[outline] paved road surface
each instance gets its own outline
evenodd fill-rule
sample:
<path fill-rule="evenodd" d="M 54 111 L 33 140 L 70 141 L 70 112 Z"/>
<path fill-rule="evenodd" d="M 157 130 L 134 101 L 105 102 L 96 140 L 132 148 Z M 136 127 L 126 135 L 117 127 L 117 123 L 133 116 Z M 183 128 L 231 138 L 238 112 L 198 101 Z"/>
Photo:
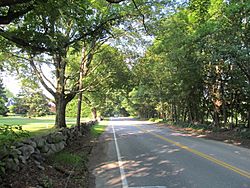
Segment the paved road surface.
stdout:
<path fill-rule="evenodd" d="M 220 142 L 193 137 L 173 131 L 165 127 L 156 126 L 151 123 L 125 118 L 112 118 L 106 132 L 102 137 L 101 143 L 94 152 L 95 163 L 93 172 L 96 177 L 96 187 L 99 188 L 245 188 L 250 187 L 250 150 Z"/>

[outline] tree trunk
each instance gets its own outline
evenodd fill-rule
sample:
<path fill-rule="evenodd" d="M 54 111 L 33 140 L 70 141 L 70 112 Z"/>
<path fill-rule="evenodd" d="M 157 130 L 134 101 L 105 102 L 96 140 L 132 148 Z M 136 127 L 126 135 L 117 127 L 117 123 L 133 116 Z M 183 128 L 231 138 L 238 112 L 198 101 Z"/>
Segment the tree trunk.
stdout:
<path fill-rule="evenodd" d="M 97 118 L 97 111 L 95 107 L 91 109 L 92 115 L 92 117 L 95 121 Z"/>
<path fill-rule="evenodd" d="M 247 128 L 250 128 L 250 109 L 248 109 L 247 116 Z"/>
<path fill-rule="evenodd" d="M 214 107 L 214 110 L 213 119 L 215 127 L 219 127 L 220 122 L 219 117 L 219 112 L 217 111 L 219 111 L 217 107 Z"/>
<path fill-rule="evenodd" d="M 65 120 L 66 115 L 65 114 L 66 110 L 66 106 L 69 101 L 68 102 L 66 101 L 65 90 L 65 77 L 66 61 L 64 60 L 62 55 L 58 54 L 57 54 L 53 56 L 53 60 L 55 64 L 56 70 L 56 81 L 57 79 L 56 86 L 56 92 L 55 96 L 56 108 L 56 114 L 55 127 L 57 128 L 66 127 L 66 118 Z"/>
<path fill-rule="evenodd" d="M 82 105 L 82 94 L 83 94 L 81 90 L 79 93 L 78 99 L 77 112 L 77 118 L 76 125 L 79 126 L 80 126 L 80 125 L 81 121 L 80 123 L 81 119 L 81 111 L 82 107 L 81 109 Z"/>
<path fill-rule="evenodd" d="M 66 111 L 66 105 L 67 103 L 63 95 L 62 96 L 61 94 L 56 97 L 56 114 L 55 127 L 57 128 L 66 127 L 66 117 L 65 119 L 66 115 L 65 113 Z"/>
<path fill-rule="evenodd" d="M 76 121 L 77 126 L 80 126 L 81 116 L 82 102 L 82 98 L 83 92 L 81 91 L 83 87 L 83 83 L 84 71 L 85 55 L 85 49 L 83 46 L 82 53 L 82 58 L 80 68 L 79 83 L 79 92 L 80 90 L 78 97 L 78 101 L 77 116 L 77 123 Z"/>

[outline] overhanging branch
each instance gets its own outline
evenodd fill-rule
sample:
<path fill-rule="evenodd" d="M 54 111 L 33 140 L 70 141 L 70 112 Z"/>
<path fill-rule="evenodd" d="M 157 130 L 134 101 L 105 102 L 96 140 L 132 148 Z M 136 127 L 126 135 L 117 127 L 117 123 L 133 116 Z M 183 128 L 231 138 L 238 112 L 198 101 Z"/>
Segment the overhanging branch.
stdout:
<path fill-rule="evenodd" d="M 33 58 L 30 58 L 29 61 L 31 66 L 35 72 L 35 73 L 43 86 L 51 95 L 55 97 L 56 95 L 54 91 L 46 84 L 41 74 L 37 68 L 33 60 Z"/>
<path fill-rule="evenodd" d="M 105 0 L 108 2 L 113 4 L 113 3 L 117 4 L 126 0 Z"/>
<path fill-rule="evenodd" d="M 133 3 L 135 7 L 141 16 L 142 18 L 142 23 L 144 28 L 147 34 L 148 33 L 149 34 L 147 27 L 145 23 L 145 16 L 144 15 L 139 8 L 135 2 L 135 0 L 132 0 Z"/>
<path fill-rule="evenodd" d="M 1 0 L 0 3 L 0 7 L 9 6 L 19 4 L 27 3 L 33 1 L 31 0 Z"/>

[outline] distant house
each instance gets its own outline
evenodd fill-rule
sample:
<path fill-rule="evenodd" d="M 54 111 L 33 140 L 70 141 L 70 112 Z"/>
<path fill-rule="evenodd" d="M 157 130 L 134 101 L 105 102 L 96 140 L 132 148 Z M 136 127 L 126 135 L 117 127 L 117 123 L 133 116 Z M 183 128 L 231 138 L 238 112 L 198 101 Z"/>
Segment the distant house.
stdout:
<path fill-rule="evenodd" d="M 9 98 L 7 103 L 5 103 L 6 108 L 7 107 L 12 106 L 16 103 L 15 102 L 13 98 Z"/>

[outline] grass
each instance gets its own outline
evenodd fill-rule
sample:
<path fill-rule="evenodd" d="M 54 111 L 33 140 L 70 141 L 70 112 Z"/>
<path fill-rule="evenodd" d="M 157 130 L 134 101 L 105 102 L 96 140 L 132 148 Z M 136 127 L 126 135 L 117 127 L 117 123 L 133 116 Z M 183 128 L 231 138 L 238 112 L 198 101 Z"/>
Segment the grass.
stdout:
<path fill-rule="evenodd" d="M 97 137 L 101 135 L 105 130 L 107 125 L 108 125 L 108 121 L 103 121 L 99 122 L 95 125 L 91 127 L 91 135 L 95 137 Z"/>
<path fill-rule="evenodd" d="M 67 152 L 69 151 L 62 151 L 58 153 L 53 156 L 52 159 L 57 165 L 62 165 L 77 166 L 81 165 L 82 161 L 83 163 L 83 158 L 79 155 L 72 153 Z"/>
<path fill-rule="evenodd" d="M 50 116 L 31 118 L 19 116 L 9 116 L 7 117 L 0 117 L 0 126 L 7 125 L 21 125 L 23 130 L 28 131 L 30 137 L 41 135 L 45 135 L 54 131 L 55 131 L 54 124 L 55 120 L 55 116 Z M 74 126 L 76 121 L 75 118 L 66 118 L 68 128 L 69 127 Z M 8 140 L 7 136 L 0 133 L 0 142 Z M 87 120 L 89 119 L 84 119 Z"/>
<path fill-rule="evenodd" d="M 161 123 L 164 122 L 164 119 L 154 118 L 150 118 L 149 121 L 157 123 Z"/>

